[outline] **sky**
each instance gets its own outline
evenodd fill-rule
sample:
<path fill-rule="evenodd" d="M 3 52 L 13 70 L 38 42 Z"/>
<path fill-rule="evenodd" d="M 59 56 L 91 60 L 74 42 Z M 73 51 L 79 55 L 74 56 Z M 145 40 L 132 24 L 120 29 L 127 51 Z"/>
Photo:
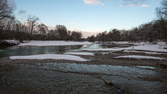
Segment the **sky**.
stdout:
<path fill-rule="evenodd" d="M 153 20 L 156 19 L 156 13 L 155 9 L 160 6 L 160 4 L 161 0 L 15 0 L 16 6 L 15 14 L 18 19 L 23 20 L 24 20 L 30 15 L 39 17 L 41 23 L 42 22 L 51 27 L 53 27 L 59 24 L 64 25 L 70 30 L 76 30 L 90 32 L 99 32 L 116 28 L 119 29 L 130 29 Z"/>

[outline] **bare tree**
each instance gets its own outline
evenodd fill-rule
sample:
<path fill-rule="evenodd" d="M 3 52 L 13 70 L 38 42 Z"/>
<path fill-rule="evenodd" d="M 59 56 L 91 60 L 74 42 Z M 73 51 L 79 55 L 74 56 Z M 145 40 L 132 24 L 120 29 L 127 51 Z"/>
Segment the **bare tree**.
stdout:
<path fill-rule="evenodd" d="M 13 11 L 13 7 L 9 1 L 10 0 L 0 0 L 0 21 L 4 19 L 5 18 L 10 18 Z"/>
<path fill-rule="evenodd" d="M 56 25 L 56 30 L 59 34 L 59 37 L 64 40 L 68 39 L 68 35 L 67 28 L 63 25 Z"/>
<path fill-rule="evenodd" d="M 163 37 L 161 38 L 167 40 L 167 36 L 166 38 L 167 34 L 167 0 L 163 0 L 161 4 L 161 7 L 157 8 L 157 13 L 159 20 L 157 21 L 160 26 L 158 27 L 157 28 L 160 34 L 160 37 Z"/>
<path fill-rule="evenodd" d="M 48 32 L 48 26 L 44 24 L 40 24 L 39 23 L 38 28 L 39 33 L 44 35 L 45 34 Z"/>
<path fill-rule="evenodd" d="M 157 9 L 157 14 L 160 19 L 164 19 L 167 20 L 167 0 L 163 0 L 161 4 L 162 6 L 158 8 Z"/>
<path fill-rule="evenodd" d="M 71 31 L 71 36 L 72 40 L 81 40 L 82 36 L 82 33 L 80 32 L 73 31 L 72 33 Z"/>
<path fill-rule="evenodd" d="M 27 19 L 30 30 L 30 33 L 33 34 L 34 28 L 36 26 L 36 22 L 40 19 L 37 17 L 33 16 L 29 16 L 28 19 Z"/>

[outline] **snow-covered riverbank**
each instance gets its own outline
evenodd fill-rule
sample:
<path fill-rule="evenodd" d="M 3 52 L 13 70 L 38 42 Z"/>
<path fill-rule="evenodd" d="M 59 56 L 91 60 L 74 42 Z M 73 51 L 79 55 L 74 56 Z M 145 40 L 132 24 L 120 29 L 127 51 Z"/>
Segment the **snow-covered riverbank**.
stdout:
<path fill-rule="evenodd" d="M 81 50 L 88 51 L 113 51 L 111 52 L 120 51 L 124 51 L 122 50 L 129 51 L 138 51 L 136 50 L 145 51 L 160 52 L 165 52 L 166 54 L 167 50 L 166 47 L 167 49 L 167 44 L 164 42 L 158 42 L 157 44 L 153 44 L 145 42 L 141 42 L 143 43 L 131 43 L 135 45 L 134 46 L 126 47 L 120 47 L 106 48 L 99 48 L 99 46 L 97 47 L 92 48 L 94 49 L 90 48 L 84 48 Z M 117 43 L 120 44 L 120 42 Z M 97 45 L 96 43 L 95 45 Z"/>

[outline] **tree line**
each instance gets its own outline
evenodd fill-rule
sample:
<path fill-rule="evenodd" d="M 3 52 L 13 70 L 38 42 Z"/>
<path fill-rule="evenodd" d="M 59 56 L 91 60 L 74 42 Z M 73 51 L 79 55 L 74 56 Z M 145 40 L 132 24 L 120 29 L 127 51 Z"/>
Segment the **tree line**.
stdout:
<path fill-rule="evenodd" d="M 157 13 L 158 19 L 145 24 L 143 24 L 135 28 L 128 30 L 122 30 L 114 29 L 110 31 L 105 31 L 96 35 L 97 36 L 91 36 L 87 38 L 90 41 L 149 41 L 151 42 L 160 40 L 165 41 L 167 41 L 167 0 L 163 0 L 161 5 L 162 6 L 156 9 Z"/>
<path fill-rule="evenodd" d="M 22 22 L 15 18 L 15 15 L 14 17 L 13 12 L 14 8 L 10 0 L 0 0 L 0 40 L 9 39 L 14 39 L 22 41 L 25 40 L 82 40 L 82 33 L 77 31 L 71 31 L 67 29 L 64 25 L 55 25 L 57 26 L 53 29 L 48 29 L 50 28 L 46 25 L 42 23 L 39 23 L 39 18 L 35 16 L 29 16 L 26 21 L 27 22 Z"/>
<path fill-rule="evenodd" d="M 90 41 L 148 41 L 150 42 L 162 40 L 163 41 L 167 41 L 167 20 L 165 20 L 159 19 L 161 20 L 156 20 L 139 26 L 139 27 L 134 28 L 130 30 L 122 30 L 114 29 L 110 31 L 106 31 L 98 34 L 95 36 L 91 36 L 87 38 Z"/>
<path fill-rule="evenodd" d="M 50 28 L 46 25 L 42 23 L 39 23 L 39 18 L 34 16 L 29 16 L 26 21 L 27 22 L 22 22 L 15 18 L 14 14 L 13 16 L 14 5 L 11 4 L 13 3 L 8 3 L 11 1 L 9 0 L 0 0 L 0 40 L 9 39 L 14 39 L 22 41 L 25 40 L 74 40 L 78 41 L 79 40 L 83 40 L 82 38 L 82 34 L 81 32 L 73 31 L 68 30 L 64 25 L 55 25 L 57 26 L 53 29 L 48 29 Z M 162 3 L 161 7 L 160 7 L 156 9 L 157 13 L 157 17 L 158 19 L 145 24 L 143 24 L 135 28 L 128 30 L 122 30 L 114 29 L 110 31 L 106 31 L 98 34 L 96 36 L 94 35 L 87 38 L 87 40 L 92 41 L 151 41 L 149 42 L 160 40 L 167 41 L 167 0 L 163 0 Z"/>

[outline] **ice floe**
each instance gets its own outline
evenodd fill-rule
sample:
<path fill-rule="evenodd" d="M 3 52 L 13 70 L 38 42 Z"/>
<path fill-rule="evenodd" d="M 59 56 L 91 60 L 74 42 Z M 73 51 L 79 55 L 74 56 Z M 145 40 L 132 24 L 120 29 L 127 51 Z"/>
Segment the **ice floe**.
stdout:
<path fill-rule="evenodd" d="M 94 56 L 94 53 L 88 52 L 68 52 L 64 54 L 75 55 L 83 55 L 90 56 Z"/>

